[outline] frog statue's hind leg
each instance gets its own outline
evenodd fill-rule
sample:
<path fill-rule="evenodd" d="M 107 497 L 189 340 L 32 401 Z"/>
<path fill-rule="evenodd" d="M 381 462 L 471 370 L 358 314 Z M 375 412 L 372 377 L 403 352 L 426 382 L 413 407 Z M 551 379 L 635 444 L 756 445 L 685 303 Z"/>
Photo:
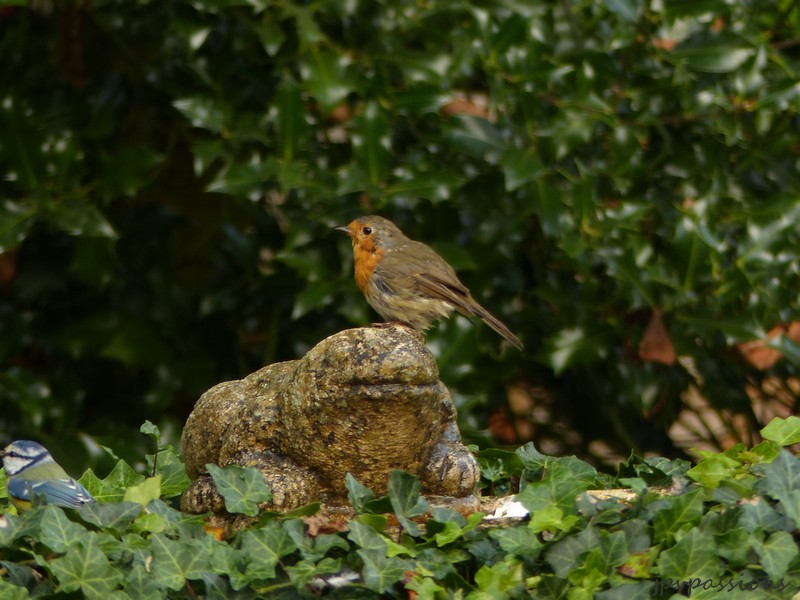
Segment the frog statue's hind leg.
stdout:
<path fill-rule="evenodd" d="M 457 416 L 455 406 L 451 395 L 444 384 L 440 382 L 441 395 L 442 429 L 441 434 L 419 475 L 424 493 L 460 498 L 471 494 L 479 481 L 480 473 L 476 459 L 462 442 L 457 425 Z"/>

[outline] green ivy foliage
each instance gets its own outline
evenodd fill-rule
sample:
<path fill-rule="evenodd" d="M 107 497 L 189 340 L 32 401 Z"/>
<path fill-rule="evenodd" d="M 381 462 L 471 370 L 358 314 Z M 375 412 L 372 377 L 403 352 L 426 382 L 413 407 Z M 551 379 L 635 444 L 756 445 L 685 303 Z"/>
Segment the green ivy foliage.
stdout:
<path fill-rule="evenodd" d="M 0 5 L 0 330 L 0 426 L 7 437 L 38 437 L 53 447 L 75 447 L 75 431 L 88 431 L 100 444 L 132 436 L 135 425 L 149 418 L 177 431 L 200 393 L 219 381 L 241 377 L 266 363 L 297 357 L 327 334 L 375 319 L 351 280 L 352 261 L 347 241 L 330 229 L 364 213 L 382 213 L 414 237 L 431 243 L 458 269 L 476 297 L 523 337 L 526 353 L 511 352 L 485 327 L 456 319 L 428 334 L 446 383 L 455 391 L 465 431 L 476 439 L 510 381 L 545 386 L 573 418 L 582 445 L 600 437 L 618 448 L 672 452 L 663 432 L 678 412 L 681 392 L 694 383 L 711 403 L 753 418 L 744 384 L 765 376 L 732 358 L 727 349 L 737 341 L 764 338 L 767 330 L 796 316 L 800 291 L 798 244 L 798 16 L 793 0 L 535 1 L 272 2 L 245 0 L 43 2 Z M 641 361 L 633 350 L 643 334 L 643 313 L 660 310 L 677 353 L 688 360 L 667 366 Z M 786 358 L 771 374 L 797 373 L 799 347 L 786 338 L 773 340 Z M 142 448 L 119 448 L 132 459 Z"/>
<path fill-rule="evenodd" d="M 762 431 L 765 441 L 753 448 L 736 447 L 723 454 L 709 454 L 694 466 L 683 460 L 632 457 L 611 477 L 575 457 L 546 457 L 529 444 L 513 452 L 480 454 L 485 473 L 494 465 L 494 485 L 504 479 L 518 482 L 517 500 L 529 516 L 509 522 L 485 520 L 482 512 L 465 515 L 451 508 L 429 506 L 415 477 L 400 471 L 391 472 L 387 497 L 377 498 L 350 475 L 346 483 L 355 518 L 346 524 L 316 514 L 319 505 L 310 505 L 286 514 L 265 513 L 228 535 L 201 516 L 183 514 L 173 507 L 189 482 L 170 445 L 147 457 L 147 478 L 120 459 L 112 473 L 102 480 L 88 470 L 80 480 L 100 501 L 78 510 L 39 505 L 17 516 L 11 512 L 0 513 L 0 596 L 11 599 L 51 597 L 74 593 L 89 599 L 232 598 L 312 598 L 323 592 L 331 598 L 408 598 L 411 590 L 422 600 L 446 598 L 662 598 L 682 590 L 702 599 L 719 593 L 746 592 L 748 598 L 787 598 L 800 587 L 800 549 L 794 535 L 800 526 L 800 458 L 784 446 L 800 438 L 800 419 L 774 420 Z M 253 468 L 228 467 L 211 471 L 231 514 L 256 516 L 256 505 L 265 499 L 263 478 Z M 632 489 L 629 499 L 587 493 L 622 486 Z"/>

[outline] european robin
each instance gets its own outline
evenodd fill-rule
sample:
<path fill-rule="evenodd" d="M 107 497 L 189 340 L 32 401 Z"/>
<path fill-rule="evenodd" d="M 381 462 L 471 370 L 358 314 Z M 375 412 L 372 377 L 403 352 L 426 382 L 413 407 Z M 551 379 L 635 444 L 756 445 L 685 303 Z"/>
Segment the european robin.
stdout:
<path fill-rule="evenodd" d="M 398 321 L 418 330 L 426 330 L 434 321 L 449 317 L 454 310 L 467 317 L 477 316 L 508 341 L 521 350 L 524 344 L 503 323 L 491 314 L 472 297 L 468 289 L 461 283 L 452 267 L 428 245 L 410 239 L 392 222 L 379 216 L 365 216 L 353 220 L 348 226 L 335 228 L 350 235 L 353 247 L 355 280 L 369 303 L 385 321 Z"/>

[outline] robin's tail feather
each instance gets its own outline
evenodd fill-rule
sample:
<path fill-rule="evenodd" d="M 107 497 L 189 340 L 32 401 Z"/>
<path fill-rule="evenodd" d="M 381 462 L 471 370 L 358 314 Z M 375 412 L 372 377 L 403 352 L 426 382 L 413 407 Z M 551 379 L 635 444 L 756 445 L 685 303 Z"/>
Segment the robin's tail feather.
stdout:
<path fill-rule="evenodd" d="M 472 302 L 470 306 L 474 315 L 479 317 L 496 332 L 515 346 L 518 350 L 523 350 L 523 345 L 520 339 L 513 333 L 509 329 L 505 324 L 495 317 L 475 300 L 471 298 Z"/>

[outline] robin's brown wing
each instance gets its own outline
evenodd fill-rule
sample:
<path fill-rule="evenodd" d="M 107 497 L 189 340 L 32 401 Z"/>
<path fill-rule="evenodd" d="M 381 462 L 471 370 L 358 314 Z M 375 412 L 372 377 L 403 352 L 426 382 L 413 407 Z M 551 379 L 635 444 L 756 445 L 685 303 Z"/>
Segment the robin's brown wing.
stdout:
<path fill-rule="evenodd" d="M 469 298 L 469 291 L 459 280 L 455 272 L 449 264 L 430 247 L 422 243 L 409 240 L 385 253 L 378 267 L 382 279 L 393 282 L 392 287 L 410 287 L 418 293 L 448 302 L 464 315 L 471 314 L 464 299 Z"/>
<path fill-rule="evenodd" d="M 410 283 L 423 295 L 444 301 L 451 305 L 463 316 L 478 316 L 499 334 L 521 350 L 523 345 L 517 336 L 510 331 L 508 327 L 472 298 L 468 289 L 461 283 L 452 267 L 431 248 L 421 243 L 412 241 L 386 254 L 380 264 L 384 269 L 388 268 L 398 280 Z"/>

